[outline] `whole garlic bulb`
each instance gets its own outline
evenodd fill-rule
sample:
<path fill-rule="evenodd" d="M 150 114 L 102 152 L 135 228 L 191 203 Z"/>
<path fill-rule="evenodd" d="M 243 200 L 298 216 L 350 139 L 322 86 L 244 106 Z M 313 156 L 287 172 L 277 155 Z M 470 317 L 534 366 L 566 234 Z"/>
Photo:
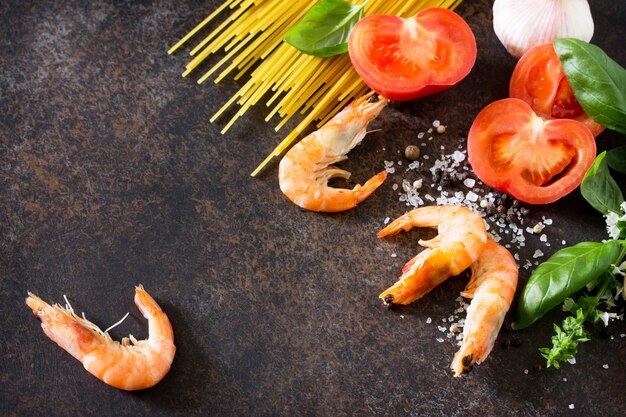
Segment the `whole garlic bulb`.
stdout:
<path fill-rule="evenodd" d="M 534 46 L 551 42 L 557 38 L 577 38 L 587 42 L 593 37 L 594 25 L 589 6 L 587 0 L 495 0 L 493 7 L 493 19 L 494 31 L 501 42 L 512 55 L 519 58 L 527 50 Z"/>

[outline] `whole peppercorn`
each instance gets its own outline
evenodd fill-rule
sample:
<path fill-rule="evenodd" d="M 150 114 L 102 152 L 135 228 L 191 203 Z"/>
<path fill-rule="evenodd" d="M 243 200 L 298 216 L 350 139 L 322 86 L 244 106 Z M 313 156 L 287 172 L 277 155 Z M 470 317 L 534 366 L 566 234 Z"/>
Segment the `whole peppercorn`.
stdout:
<path fill-rule="evenodd" d="M 421 152 L 419 147 L 415 145 L 408 145 L 405 149 L 405 157 L 409 160 L 413 161 L 417 160 L 420 156 Z"/>

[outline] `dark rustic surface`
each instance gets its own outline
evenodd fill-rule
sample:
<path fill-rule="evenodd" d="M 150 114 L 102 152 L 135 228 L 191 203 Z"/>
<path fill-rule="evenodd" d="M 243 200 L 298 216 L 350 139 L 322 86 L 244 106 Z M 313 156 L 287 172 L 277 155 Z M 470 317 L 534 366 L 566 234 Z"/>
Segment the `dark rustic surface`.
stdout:
<path fill-rule="evenodd" d="M 248 175 L 282 137 L 263 121 L 264 109 L 252 109 L 225 137 L 218 134 L 223 124 L 209 124 L 210 115 L 241 85 L 232 81 L 200 85 L 180 77 L 190 47 L 172 57 L 165 50 L 214 9 L 219 2 L 123 2 L 5 1 L 0 4 L 0 297 L 3 321 L 0 331 L 0 414 L 4 416 L 43 415 L 191 416 L 300 415 L 520 415 L 615 416 L 624 414 L 624 322 L 611 324 L 608 339 L 593 329 L 593 340 L 581 346 L 576 365 L 537 373 L 532 367 L 541 360 L 537 350 L 548 343 L 552 322 L 563 317 L 557 311 L 520 335 L 521 347 L 495 348 L 487 362 L 459 380 L 451 377 L 448 367 L 456 348 L 452 342 L 437 343 L 437 324 L 451 313 L 466 279 L 452 279 L 418 302 L 394 312 L 384 309 L 376 296 L 395 280 L 403 263 L 416 252 L 416 239 L 429 233 L 418 231 L 384 241 L 374 238 L 384 221 L 407 210 L 391 187 L 403 179 L 401 170 L 357 209 L 334 216 L 303 212 L 286 200 L 277 187 L 275 164 L 256 180 Z M 94 378 L 76 361 L 47 338 L 23 301 L 29 289 L 49 301 L 62 301 L 63 294 L 90 319 L 106 328 L 129 310 L 132 317 L 112 331 L 113 337 L 146 336 L 147 326 L 132 303 L 133 286 L 141 283 L 157 298 L 174 325 L 178 350 L 171 371 L 157 387 L 136 393 L 119 392 Z M 436 118 L 448 124 L 448 130 L 429 151 L 434 154 L 439 144 L 454 146 L 483 105 L 506 96 L 508 80 L 515 63 L 492 33 L 490 2 L 466 0 L 458 9 L 475 31 L 479 53 L 475 69 L 460 85 L 442 94 L 385 110 L 373 126 L 384 130 L 368 136 L 346 164 L 359 182 L 381 168 L 384 160 L 402 160 L 398 153 Z M 555 220 L 548 232 L 551 242 L 606 239 L 602 220 L 575 192 L 553 205 L 530 208 L 529 225 L 545 216 Z M 591 2 L 597 30 L 593 40 L 624 66 L 624 4 L 607 0 Z M 623 142 L 623 137 L 607 131 L 597 140 L 601 150 Z M 536 239 L 519 254 L 529 258 L 538 246 Z M 548 255 L 561 246 L 541 247 Z M 522 269 L 520 289 L 530 272 Z"/>

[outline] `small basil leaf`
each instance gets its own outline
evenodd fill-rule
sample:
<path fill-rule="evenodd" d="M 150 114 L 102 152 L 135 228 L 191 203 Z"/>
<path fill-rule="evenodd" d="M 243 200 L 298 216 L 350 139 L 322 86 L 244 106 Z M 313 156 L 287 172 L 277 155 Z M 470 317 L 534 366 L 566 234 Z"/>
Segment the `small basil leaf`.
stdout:
<path fill-rule="evenodd" d="M 624 255 L 624 241 L 617 241 L 613 240 L 604 243 L 594 242 L 583 242 L 573 246 L 559 250 L 533 271 L 520 297 L 515 321 L 512 326 L 516 330 L 529 326 L 546 313 L 558 305 L 570 296 L 598 278 L 609 270 L 612 264 L 616 264 Z"/>
<path fill-rule="evenodd" d="M 587 114 L 595 121 L 604 126 L 622 133 L 626 133 L 626 70 L 610 58 L 598 47 L 580 40 L 568 38 L 554 40 L 554 47 L 569 82 L 576 98 Z"/>
<path fill-rule="evenodd" d="M 300 22 L 290 29 L 285 36 L 285 41 L 306 54 L 322 57 L 326 57 L 346 53 L 348 49 L 347 43 L 350 32 L 353 27 L 364 15 L 363 9 L 366 3 L 356 5 L 343 0 L 321 0 L 313 6 Z"/>
<path fill-rule="evenodd" d="M 610 168 L 616 171 L 626 174 L 626 145 L 625 145 L 612 149 L 607 152 L 606 160 Z"/>
<path fill-rule="evenodd" d="M 606 151 L 598 155 L 593 164 L 586 173 L 580 186 L 580 190 L 582 195 L 592 207 L 605 215 L 612 211 L 618 213 L 620 212 L 620 205 L 624 200 L 621 190 L 615 181 L 611 176 L 607 166 L 606 158 Z"/>

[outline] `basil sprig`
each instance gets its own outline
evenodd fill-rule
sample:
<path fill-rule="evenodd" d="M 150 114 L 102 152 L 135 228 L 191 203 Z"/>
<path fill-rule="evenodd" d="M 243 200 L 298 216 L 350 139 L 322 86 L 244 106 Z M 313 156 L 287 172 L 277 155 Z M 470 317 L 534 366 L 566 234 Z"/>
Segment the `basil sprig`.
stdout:
<path fill-rule="evenodd" d="M 624 200 L 621 190 L 616 182 L 610 174 L 606 161 L 607 152 L 605 151 L 597 156 L 593 164 L 586 173 L 580 186 L 581 193 L 591 206 L 601 213 L 605 215 L 610 212 L 621 213 L 620 205 Z"/>
<path fill-rule="evenodd" d="M 352 4 L 344 0 L 321 0 L 312 7 L 302 20 L 288 31 L 285 37 L 285 41 L 304 53 L 320 57 L 326 57 L 345 53 L 349 50 L 347 42 L 350 32 L 354 26 L 364 15 L 364 7 L 367 1 L 359 5 Z"/>
<path fill-rule="evenodd" d="M 626 133 L 626 70 L 610 58 L 598 47 L 577 39 L 566 38 L 554 40 L 554 47 L 564 71 L 576 98 L 586 113 L 595 121 L 603 126 L 622 133 Z"/>
<path fill-rule="evenodd" d="M 607 152 L 606 160 L 610 168 L 616 171 L 626 174 L 626 145 L 625 145 L 612 149 Z"/>
<path fill-rule="evenodd" d="M 596 281 L 599 277 L 607 272 L 609 268 L 623 258 L 626 247 L 626 241 L 611 240 L 604 243 L 594 242 L 584 242 L 559 250 L 534 270 L 527 283 L 519 300 L 515 321 L 511 326 L 517 330 L 529 326 L 546 313 L 561 303 L 568 297 L 580 290 L 588 284 Z"/>

